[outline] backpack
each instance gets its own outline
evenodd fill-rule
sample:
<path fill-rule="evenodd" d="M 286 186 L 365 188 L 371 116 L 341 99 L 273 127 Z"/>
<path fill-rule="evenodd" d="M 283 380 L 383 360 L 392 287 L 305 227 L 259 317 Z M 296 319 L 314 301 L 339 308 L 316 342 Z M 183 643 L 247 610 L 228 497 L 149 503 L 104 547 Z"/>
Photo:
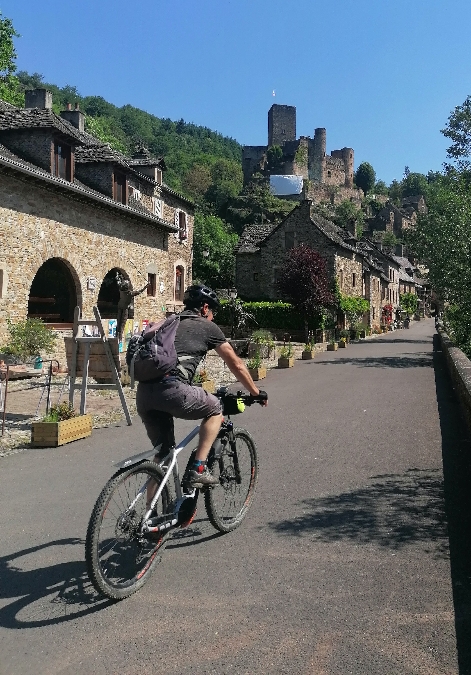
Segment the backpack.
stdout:
<path fill-rule="evenodd" d="M 179 363 L 174 343 L 175 335 L 180 322 L 180 317 L 174 314 L 158 322 L 152 322 L 142 331 L 141 335 L 132 337 L 126 350 L 126 362 L 129 369 L 131 380 L 131 388 L 134 388 L 134 381 L 143 382 L 159 379 L 171 371 L 177 368 L 181 371 L 184 378 L 188 379 L 188 373 Z"/>

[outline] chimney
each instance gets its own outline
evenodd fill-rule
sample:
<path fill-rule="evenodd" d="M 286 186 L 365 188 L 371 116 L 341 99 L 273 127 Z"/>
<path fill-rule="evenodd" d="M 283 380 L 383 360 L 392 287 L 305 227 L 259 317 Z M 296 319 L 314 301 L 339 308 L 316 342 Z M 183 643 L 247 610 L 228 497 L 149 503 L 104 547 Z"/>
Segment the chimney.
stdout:
<path fill-rule="evenodd" d="M 34 108 L 45 109 L 52 110 L 52 93 L 48 90 L 38 88 L 40 89 L 26 90 L 25 93 L 25 109 Z"/>
<path fill-rule="evenodd" d="M 84 126 L 85 116 L 83 112 L 79 108 L 79 104 L 75 102 L 75 108 L 73 111 L 70 103 L 67 104 L 67 109 L 60 113 L 61 117 L 70 123 L 75 127 L 81 132 L 84 132 Z"/>

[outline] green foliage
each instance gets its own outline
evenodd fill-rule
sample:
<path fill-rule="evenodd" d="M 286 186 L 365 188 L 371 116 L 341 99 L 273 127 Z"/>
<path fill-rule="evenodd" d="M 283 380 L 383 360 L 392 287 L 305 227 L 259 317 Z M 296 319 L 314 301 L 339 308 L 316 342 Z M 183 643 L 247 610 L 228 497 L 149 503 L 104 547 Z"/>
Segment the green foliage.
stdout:
<path fill-rule="evenodd" d="M 441 132 L 444 136 L 452 141 L 452 145 L 447 150 L 448 157 L 457 161 L 460 169 L 468 169 L 470 165 L 469 158 L 471 154 L 471 96 L 468 96 L 462 105 L 455 107 L 448 119 L 447 126 Z"/>
<path fill-rule="evenodd" d="M 389 194 L 389 190 L 385 182 L 381 180 L 378 180 L 375 184 L 373 190 L 374 194 L 379 195 L 383 195 L 387 196 Z"/>
<path fill-rule="evenodd" d="M 52 406 L 48 414 L 43 417 L 42 422 L 55 422 L 55 423 L 73 418 L 76 416 L 76 412 L 69 402 L 62 402 Z"/>
<path fill-rule="evenodd" d="M 248 369 L 254 369 L 261 368 L 262 366 L 262 359 L 260 353 L 257 351 L 247 362 L 246 364 Z"/>
<path fill-rule="evenodd" d="M 355 296 L 348 296 L 341 294 L 340 301 L 340 308 L 347 318 L 348 325 L 352 328 L 369 309 L 370 308 L 369 301 L 363 298 Z"/>
<path fill-rule="evenodd" d="M 234 249 L 239 238 L 226 223 L 218 217 L 196 213 L 195 218 L 193 247 L 194 245 L 193 274 L 194 279 L 205 283 L 212 287 L 221 288 L 227 288 L 234 285 L 235 262 Z M 207 257 L 203 256 L 203 252 L 210 253 Z"/>
<path fill-rule="evenodd" d="M 284 344 L 280 349 L 280 353 L 279 354 L 281 358 L 290 358 L 294 355 L 294 351 L 290 341 L 288 344 Z"/>
<path fill-rule="evenodd" d="M 55 333 L 47 328 L 43 322 L 39 319 L 27 319 L 14 324 L 8 318 L 7 325 L 10 337 L 8 343 L 4 349 L 10 353 L 24 360 L 29 357 L 36 356 L 42 351 L 51 354 L 54 350 L 57 337 Z"/>
<path fill-rule="evenodd" d="M 302 330 L 304 327 L 304 321 L 302 315 L 294 309 L 290 303 L 278 301 L 276 302 L 247 302 L 243 303 L 243 307 L 252 314 L 257 325 L 262 328 L 278 330 Z M 217 316 L 217 322 L 222 325 L 231 326 L 230 302 L 222 302 L 222 307 Z M 322 327 L 322 313 L 309 319 L 309 328 L 314 330 Z"/>
<path fill-rule="evenodd" d="M 414 314 L 417 310 L 418 306 L 418 299 L 416 294 L 410 293 L 400 294 L 400 304 L 402 308 L 407 314 L 409 317 Z"/>
<path fill-rule="evenodd" d="M 263 328 L 260 328 L 252 333 L 250 338 L 250 342 L 259 345 L 264 345 L 272 349 L 275 345 L 271 332 Z"/>
<path fill-rule="evenodd" d="M 12 21 L 6 17 L 2 19 L 2 14 L 0 10 L 0 99 L 19 106 L 24 104 L 24 100 L 19 83 L 18 79 L 15 75 L 16 69 L 16 60 L 17 56 L 14 44 L 14 37 L 21 37 L 15 30 Z"/>
<path fill-rule="evenodd" d="M 108 144 L 115 149 L 125 154 L 129 152 L 129 148 L 126 137 L 122 132 L 118 137 L 114 124 L 111 119 L 106 117 L 93 117 L 87 116 L 85 119 L 85 130 L 94 136 L 104 143 Z"/>
<path fill-rule="evenodd" d="M 355 173 L 354 177 L 354 181 L 357 187 L 361 188 L 364 191 L 365 195 L 372 190 L 373 187 L 375 186 L 376 176 L 375 172 L 371 164 L 367 162 L 362 162 L 358 167 Z"/>
<path fill-rule="evenodd" d="M 267 153 L 267 168 L 269 173 L 276 173 L 280 171 L 282 166 L 283 154 L 282 148 L 277 145 L 273 145 L 268 148 Z"/>
<path fill-rule="evenodd" d="M 235 232 L 241 234 L 245 227 L 250 224 L 267 222 L 276 223 L 280 222 L 294 207 L 292 202 L 278 198 L 270 193 L 266 180 L 259 176 L 254 179 L 249 185 L 245 187 L 241 194 L 229 201 L 223 214 L 221 214 L 227 222 L 231 224 Z"/>
<path fill-rule="evenodd" d="M 429 185 L 427 178 L 424 174 L 418 173 L 411 173 L 409 172 L 402 182 L 402 197 L 405 197 L 419 195 L 423 195 L 427 200 Z"/>
<path fill-rule="evenodd" d="M 365 218 L 364 214 L 361 208 L 357 207 L 354 203 L 349 200 L 345 200 L 336 206 L 333 219 L 336 224 L 350 230 L 354 229 L 359 239 L 361 237 L 361 233 L 363 229 Z"/>

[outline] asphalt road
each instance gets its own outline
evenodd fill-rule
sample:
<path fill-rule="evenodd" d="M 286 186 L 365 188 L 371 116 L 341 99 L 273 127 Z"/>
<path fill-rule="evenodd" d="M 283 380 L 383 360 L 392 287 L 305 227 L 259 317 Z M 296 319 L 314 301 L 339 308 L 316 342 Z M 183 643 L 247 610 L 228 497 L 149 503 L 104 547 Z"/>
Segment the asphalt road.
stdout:
<path fill-rule="evenodd" d="M 243 525 L 230 535 L 218 536 L 207 521 L 202 502 L 195 523 L 171 540 L 150 582 L 133 597 L 116 604 L 99 598 L 88 583 L 83 560 L 83 541 L 90 513 L 100 490 L 113 471 L 113 463 L 148 446 L 141 424 L 94 431 L 92 438 L 55 449 L 34 449 L 0 460 L 0 674 L 5 675 L 105 675 L 188 674 L 425 675 L 471 673 L 471 511 L 470 438 L 462 422 L 440 352 L 433 347 L 434 322 L 427 320 L 413 327 L 318 356 L 313 362 L 296 362 L 294 369 L 272 371 L 265 382 L 270 398 L 267 410 L 255 406 L 236 419 L 256 437 L 261 464 L 257 495 Z M 180 435 L 190 427 L 188 423 L 176 425 Z"/>

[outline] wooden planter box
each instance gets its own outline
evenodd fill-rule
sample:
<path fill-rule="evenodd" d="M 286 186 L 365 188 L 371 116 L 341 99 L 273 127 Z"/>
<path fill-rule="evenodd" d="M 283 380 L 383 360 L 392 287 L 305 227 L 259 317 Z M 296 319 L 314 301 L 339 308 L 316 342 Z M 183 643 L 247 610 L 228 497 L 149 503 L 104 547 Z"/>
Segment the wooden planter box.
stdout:
<path fill-rule="evenodd" d="M 339 341 L 338 346 L 340 348 L 346 348 L 347 346 L 347 342 Z"/>
<path fill-rule="evenodd" d="M 248 369 L 251 376 L 254 381 L 261 380 L 259 379 L 263 379 L 266 377 L 267 371 L 265 367 L 258 367 L 260 368 L 256 368 Z"/>
<path fill-rule="evenodd" d="M 83 415 L 58 422 L 32 422 L 32 429 L 31 444 L 35 447 L 56 447 L 70 442 L 76 440 L 90 436 L 92 432 L 92 415 Z"/>
<path fill-rule="evenodd" d="M 279 357 L 278 362 L 278 368 L 290 368 L 294 366 L 294 356 L 290 357 Z"/>
<path fill-rule="evenodd" d="M 201 385 L 204 390 L 209 393 L 215 393 L 216 389 L 216 387 L 215 382 L 211 380 L 204 381 Z"/>
<path fill-rule="evenodd" d="M 327 351 L 336 351 L 338 348 L 338 343 L 330 344 L 331 343 L 327 344 Z"/>
<path fill-rule="evenodd" d="M 316 354 L 316 351 L 314 350 L 310 351 L 303 351 L 302 354 L 302 360 L 310 360 L 314 358 Z"/>

